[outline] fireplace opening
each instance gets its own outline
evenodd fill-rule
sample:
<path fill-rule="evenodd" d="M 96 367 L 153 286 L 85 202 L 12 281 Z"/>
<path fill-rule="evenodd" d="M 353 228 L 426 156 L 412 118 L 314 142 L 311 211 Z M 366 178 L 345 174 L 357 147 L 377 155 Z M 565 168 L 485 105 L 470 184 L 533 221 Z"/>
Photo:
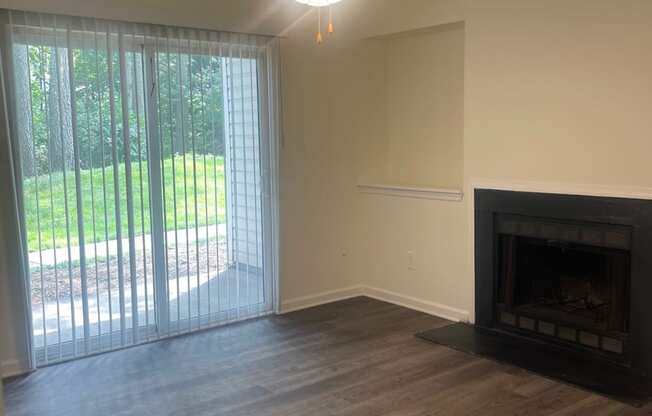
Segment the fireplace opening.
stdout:
<path fill-rule="evenodd" d="M 629 250 L 567 241 L 510 234 L 498 234 L 498 275 L 496 301 L 496 321 L 503 328 L 582 348 L 587 348 L 605 355 L 617 361 L 625 361 L 626 357 L 629 326 L 629 302 L 630 256 Z"/>

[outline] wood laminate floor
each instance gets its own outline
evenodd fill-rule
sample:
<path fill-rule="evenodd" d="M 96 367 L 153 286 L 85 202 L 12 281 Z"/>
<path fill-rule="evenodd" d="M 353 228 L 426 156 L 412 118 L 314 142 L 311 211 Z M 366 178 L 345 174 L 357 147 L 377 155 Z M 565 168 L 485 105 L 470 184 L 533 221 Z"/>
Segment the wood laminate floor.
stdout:
<path fill-rule="evenodd" d="M 282 316 L 265 318 L 41 369 L 29 376 L 11 381 L 4 387 L 9 416 L 44 415 L 86 416 L 129 415 L 212 415 L 355 416 L 498 415 L 625 415 L 652 414 L 652 407 L 635 409 L 614 401 L 507 366 L 422 341 L 413 336 L 415 332 L 447 324 L 446 320 L 367 298 L 356 298 Z"/>

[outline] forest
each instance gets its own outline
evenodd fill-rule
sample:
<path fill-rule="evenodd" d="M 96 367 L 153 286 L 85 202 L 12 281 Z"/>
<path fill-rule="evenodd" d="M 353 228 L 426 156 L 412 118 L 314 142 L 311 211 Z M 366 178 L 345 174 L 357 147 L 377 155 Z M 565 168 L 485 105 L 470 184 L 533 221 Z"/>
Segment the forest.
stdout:
<path fill-rule="evenodd" d="M 222 58 L 167 51 L 146 54 L 143 48 L 119 51 L 117 47 L 98 44 L 96 39 L 89 39 L 89 46 L 69 49 L 52 45 L 20 45 L 13 50 L 17 125 L 28 127 L 17 131 L 20 150 L 29 251 L 78 243 L 74 160 L 79 163 L 85 236 L 86 242 L 116 237 L 116 202 L 113 194 L 118 187 L 123 236 L 127 230 L 126 185 L 129 170 L 133 192 L 136 231 L 140 233 L 149 231 L 148 138 L 157 137 L 161 151 L 161 164 L 165 181 L 166 227 L 170 229 L 188 224 L 211 224 L 224 221 L 224 128 Z M 197 212 L 174 199 L 180 195 L 191 195 L 193 208 L 197 199 Z M 155 115 L 147 109 L 149 99 L 157 102 Z"/>

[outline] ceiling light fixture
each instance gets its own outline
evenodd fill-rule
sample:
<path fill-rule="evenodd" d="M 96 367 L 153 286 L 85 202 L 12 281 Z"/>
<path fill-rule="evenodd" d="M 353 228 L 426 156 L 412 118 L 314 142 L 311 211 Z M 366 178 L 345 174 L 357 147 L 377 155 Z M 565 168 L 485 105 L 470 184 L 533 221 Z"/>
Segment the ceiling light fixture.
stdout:
<path fill-rule="evenodd" d="M 311 6 L 317 8 L 318 12 L 318 29 L 316 35 L 316 41 L 319 45 L 323 42 L 323 38 L 321 28 L 321 7 L 329 7 L 329 13 L 327 31 L 328 34 L 334 34 L 334 27 L 332 17 L 332 5 L 341 1 L 342 0 L 297 0 L 297 2 Z"/>

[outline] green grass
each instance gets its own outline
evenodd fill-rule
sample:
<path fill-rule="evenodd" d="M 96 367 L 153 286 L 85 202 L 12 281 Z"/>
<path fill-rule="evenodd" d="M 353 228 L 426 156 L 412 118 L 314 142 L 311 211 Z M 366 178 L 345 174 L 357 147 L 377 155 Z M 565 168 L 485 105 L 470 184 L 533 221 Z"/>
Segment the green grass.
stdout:
<path fill-rule="evenodd" d="M 175 230 L 175 200 L 176 206 L 177 228 L 191 227 L 225 222 L 224 158 L 220 157 L 197 155 L 194 170 L 192 155 L 185 155 L 186 174 L 184 178 L 184 156 L 178 155 L 163 162 L 167 230 Z M 27 230 L 28 247 L 30 252 L 39 250 L 43 249 L 66 247 L 68 238 L 71 245 L 79 245 L 79 235 L 77 223 L 77 199 L 74 170 L 67 170 L 65 175 L 61 172 L 25 179 L 23 183 Z M 84 238 L 86 243 L 117 238 L 117 221 L 113 169 L 111 165 L 107 165 L 103 176 L 101 167 L 80 171 Z M 138 160 L 131 163 L 132 192 L 134 211 L 134 222 L 136 235 L 150 233 L 149 196 L 149 186 L 146 162 L 142 162 L 142 206 L 141 201 L 141 178 Z M 118 189 L 122 238 L 127 238 L 128 232 L 126 177 L 124 164 L 120 164 L 118 170 Z M 195 194 L 197 206 L 195 213 Z M 65 226 L 67 217 L 69 227 Z M 176 200 L 173 194 L 176 188 Z M 187 210 L 185 201 L 187 193 Z M 106 211 L 104 202 L 106 194 Z M 66 199 L 68 207 L 66 216 Z"/>

